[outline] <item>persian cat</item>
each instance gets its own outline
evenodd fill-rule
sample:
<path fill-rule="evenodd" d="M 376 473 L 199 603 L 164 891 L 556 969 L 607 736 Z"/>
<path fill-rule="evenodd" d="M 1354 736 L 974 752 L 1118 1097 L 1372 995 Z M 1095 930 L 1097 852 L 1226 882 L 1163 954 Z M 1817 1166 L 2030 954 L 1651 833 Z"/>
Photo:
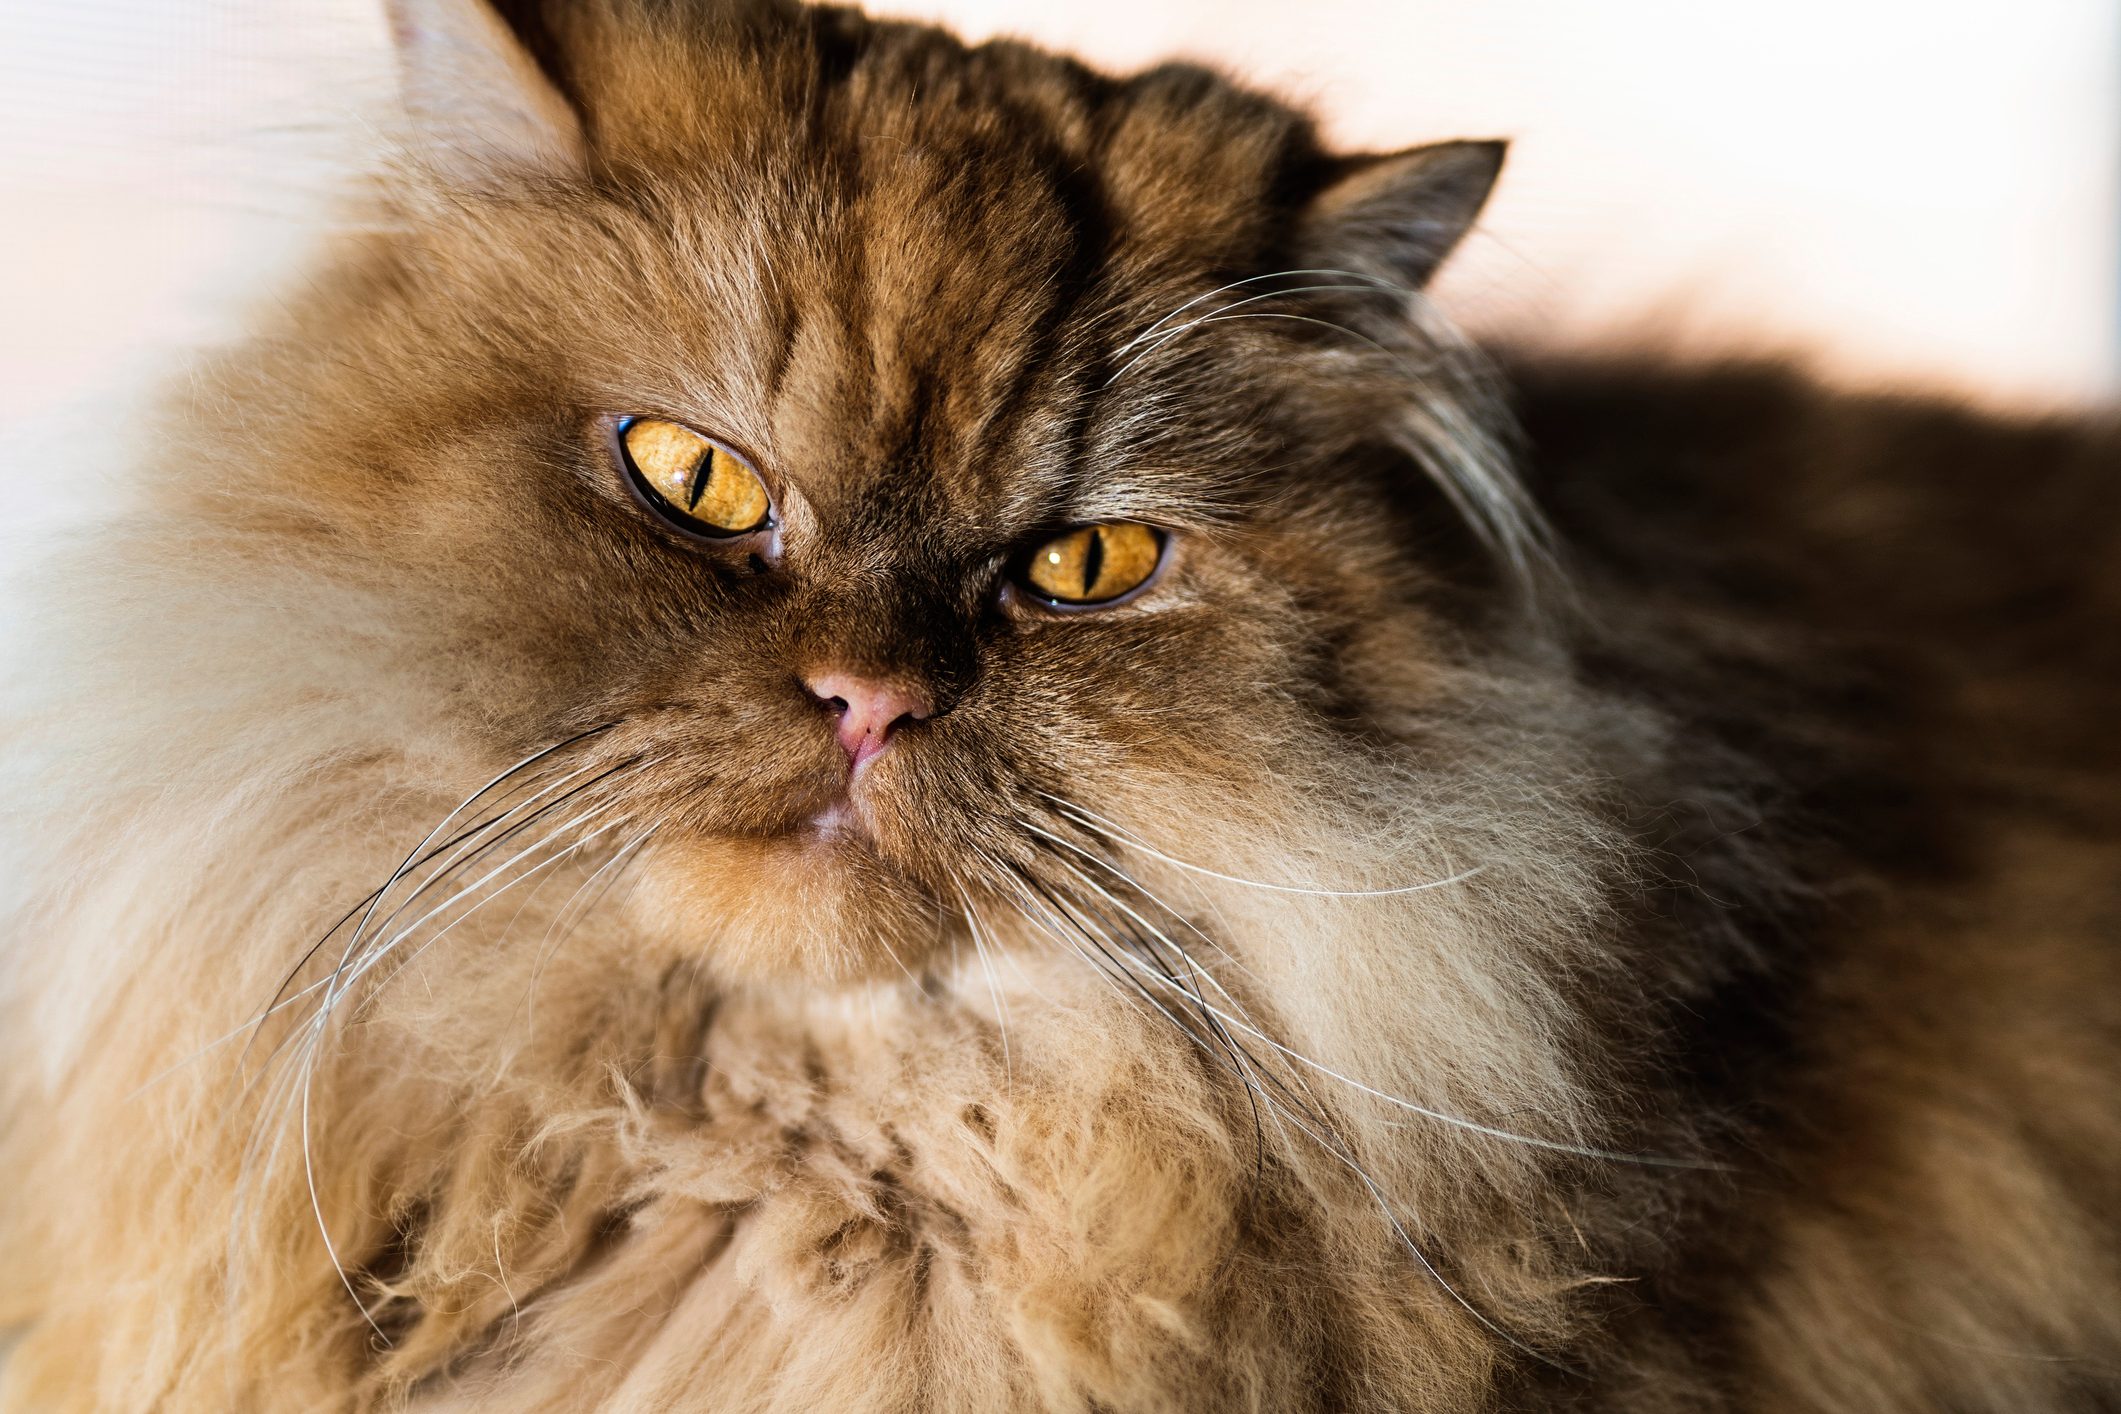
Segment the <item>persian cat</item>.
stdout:
<path fill-rule="evenodd" d="M 1037 49 L 773 0 L 396 1 L 407 140 L 327 259 L 234 350 L 189 373 L 12 596 L 3 695 L 6 892 L 0 900 L 0 1323 L 15 1328 L 7 1411 L 1886 1411 L 2121 1410 L 2120 444 L 2109 429 L 1826 392 L 1770 367 L 1559 362 L 1468 348 L 1419 293 L 1479 212 L 1504 155 L 1486 141 L 1339 155 L 1290 107 L 1188 65 L 1113 78 Z"/>

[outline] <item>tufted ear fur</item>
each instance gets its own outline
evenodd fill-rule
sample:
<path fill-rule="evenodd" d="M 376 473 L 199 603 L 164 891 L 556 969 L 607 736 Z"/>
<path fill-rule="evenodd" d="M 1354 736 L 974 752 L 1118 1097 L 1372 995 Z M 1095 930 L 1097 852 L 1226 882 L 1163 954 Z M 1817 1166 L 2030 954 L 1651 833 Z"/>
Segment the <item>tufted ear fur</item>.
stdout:
<path fill-rule="evenodd" d="M 525 26 L 535 29 L 530 6 L 509 5 L 509 18 L 487 0 L 387 0 L 388 19 L 398 59 L 402 99 L 412 128 L 415 148 L 431 169 L 448 180 L 472 186 L 491 180 L 497 173 L 573 175 L 584 167 L 585 137 L 579 116 L 540 64 Z"/>
<path fill-rule="evenodd" d="M 1350 159 L 1339 176 L 1316 197 L 1302 220 L 1299 239 L 1303 257 L 1313 268 L 1358 271 L 1415 289 L 1425 284 L 1478 217 L 1500 172 L 1507 146 L 1503 141 L 1454 141 L 1418 147 L 1391 154 Z"/>

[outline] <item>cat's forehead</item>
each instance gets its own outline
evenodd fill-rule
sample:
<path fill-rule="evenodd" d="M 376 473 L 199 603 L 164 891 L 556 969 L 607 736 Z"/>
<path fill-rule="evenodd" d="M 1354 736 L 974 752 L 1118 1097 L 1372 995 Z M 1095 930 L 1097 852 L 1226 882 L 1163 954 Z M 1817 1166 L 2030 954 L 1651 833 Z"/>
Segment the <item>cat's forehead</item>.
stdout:
<path fill-rule="evenodd" d="M 1084 512 L 1087 496 L 1124 500 L 1125 486 L 1087 485 L 1080 450 L 1128 343 L 1190 292 L 1269 257 L 1277 185 L 1310 148 L 1308 132 L 1288 111 L 1188 69 L 1163 70 L 1128 82 L 1096 79 L 1068 62 L 1005 44 L 968 50 L 930 32 L 884 26 L 836 73 L 813 46 L 728 71 L 728 82 L 637 177 L 666 209 L 673 257 L 698 253 L 697 309 L 660 312 L 714 325 L 714 338 L 682 340 L 728 366 L 685 369 L 733 436 L 827 512 L 867 513 L 877 495 L 1017 519 Z M 807 102 L 791 106 L 789 66 L 809 64 Z"/>

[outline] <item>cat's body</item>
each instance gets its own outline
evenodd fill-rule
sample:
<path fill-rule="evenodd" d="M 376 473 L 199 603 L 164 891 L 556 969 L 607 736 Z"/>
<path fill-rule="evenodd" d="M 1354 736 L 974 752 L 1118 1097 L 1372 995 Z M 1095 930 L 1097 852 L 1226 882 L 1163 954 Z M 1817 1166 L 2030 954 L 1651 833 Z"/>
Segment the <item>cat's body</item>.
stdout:
<path fill-rule="evenodd" d="M 1788 372 L 1763 368 L 1676 370 L 1619 361 L 1606 365 L 1514 368 L 1532 474 L 1566 539 L 1581 550 L 1626 645 L 1585 665 L 1610 691 L 1660 700 L 1748 758 L 1779 762 L 1773 805 L 1756 815 L 1680 814 L 1671 837 L 1686 864 L 1653 910 L 1707 906 L 1687 931 L 1710 936 L 1725 887 L 1711 871 L 1753 830 L 1794 829 L 1769 847 L 1803 871 L 1805 896 L 1780 929 L 1749 933 L 1764 975 L 1682 1010 L 1690 1074 L 1712 1106 L 1731 1103 L 1753 1123 L 1754 1178 L 1710 1206 L 1697 1250 L 1656 1320 L 1738 1408 L 2106 1408 L 2116 1396 L 2109 1301 L 2121 1277 L 2110 1206 L 2121 1185 L 2114 1088 L 2105 1078 L 2121 1023 L 2114 850 L 2121 808 L 2109 732 L 2121 683 L 2107 624 L 2118 606 L 2114 424 L 1985 418 L 1931 402 L 1824 394 Z"/>
<path fill-rule="evenodd" d="M 12 1410 L 1153 1410 L 2076 1411 L 2121 1402 L 2121 806 L 2116 796 L 2121 443 L 2110 430 L 1836 396 L 1775 372 L 1541 364 L 1508 370 L 1522 443 L 1408 295 L 1478 209 L 1496 154 L 1463 144 L 1367 163 L 1328 158 L 1287 111 L 1187 69 L 1111 81 L 1028 50 L 764 5 L 562 7 L 493 25 L 474 6 L 400 6 L 412 106 L 445 135 L 390 210 L 262 339 L 189 385 L 105 530 L 55 561 L 11 651 L 8 824 L 22 885 L 5 901 L 0 1321 L 26 1327 L 3 1389 Z M 620 416 L 694 423 L 759 467 L 774 520 L 749 538 L 680 537 L 628 494 Z M 1156 573 L 1087 610 L 1033 606 L 1020 552 L 1065 527 L 1142 522 L 1167 538 Z M 849 745 L 857 668 L 918 704 Z"/>

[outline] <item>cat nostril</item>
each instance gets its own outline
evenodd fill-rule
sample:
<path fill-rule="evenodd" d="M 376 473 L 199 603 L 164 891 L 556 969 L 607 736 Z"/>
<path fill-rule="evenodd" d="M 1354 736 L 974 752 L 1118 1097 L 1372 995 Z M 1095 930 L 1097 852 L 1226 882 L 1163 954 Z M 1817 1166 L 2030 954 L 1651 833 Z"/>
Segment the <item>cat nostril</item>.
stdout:
<path fill-rule="evenodd" d="M 852 766 L 858 768 L 885 748 L 893 734 L 907 722 L 922 720 L 934 714 L 930 695 L 903 682 L 864 678 L 838 673 L 805 674 L 802 680 L 809 693 L 837 718 L 836 735 Z"/>

